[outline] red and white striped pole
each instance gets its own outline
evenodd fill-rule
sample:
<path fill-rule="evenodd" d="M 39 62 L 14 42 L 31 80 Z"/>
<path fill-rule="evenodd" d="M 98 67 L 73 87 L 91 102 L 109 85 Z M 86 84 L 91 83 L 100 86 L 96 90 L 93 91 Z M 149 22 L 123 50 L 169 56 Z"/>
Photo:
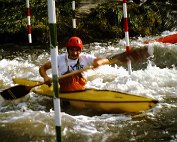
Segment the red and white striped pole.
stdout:
<path fill-rule="evenodd" d="M 28 39 L 29 43 L 32 43 L 31 28 L 30 15 L 30 9 L 29 0 L 26 0 L 27 14 L 27 21 L 28 35 Z"/>
<path fill-rule="evenodd" d="M 127 9 L 127 7 L 126 0 L 123 0 L 123 8 L 124 22 L 124 26 L 125 36 L 126 46 L 126 50 L 127 54 L 129 54 L 131 50 L 129 43 L 129 37 L 128 24 Z M 132 71 L 131 66 L 131 61 L 132 60 L 128 59 L 128 64 L 127 62 L 128 65 L 128 69 L 130 75 Z"/>

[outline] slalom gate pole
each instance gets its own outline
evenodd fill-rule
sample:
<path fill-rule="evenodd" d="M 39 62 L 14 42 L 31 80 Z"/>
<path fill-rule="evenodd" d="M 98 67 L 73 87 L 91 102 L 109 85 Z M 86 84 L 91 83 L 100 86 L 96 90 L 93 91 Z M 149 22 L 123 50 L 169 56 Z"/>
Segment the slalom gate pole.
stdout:
<path fill-rule="evenodd" d="M 72 19 L 72 24 L 74 32 L 75 35 L 76 33 L 76 24 L 75 11 L 75 1 L 73 0 L 72 3 L 72 8 L 73 12 Z"/>
<path fill-rule="evenodd" d="M 126 0 L 123 0 L 123 7 L 124 21 L 124 26 L 125 36 L 126 46 L 126 50 L 127 54 L 129 54 L 131 50 L 129 43 L 129 37 L 128 24 L 127 9 L 127 7 Z M 128 65 L 128 69 L 130 75 L 132 72 L 131 64 L 131 60 L 129 58 L 127 63 Z"/>
<path fill-rule="evenodd" d="M 28 35 L 28 39 L 29 43 L 32 43 L 31 28 L 30 15 L 30 9 L 29 0 L 26 0 L 27 14 L 27 21 Z"/>
<path fill-rule="evenodd" d="M 57 36 L 57 30 L 56 19 L 55 4 L 55 0 L 48 0 L 48 16 L 49 22 L 50 40 L 50 50 L 51 54 L 52 72 L 53 81 L 54 87 L 53 85 L 54 95 L 54 102 L 55 118 L 56 132 L 56 136 L 57 142 L 61 142 L 61 113 L 60 100 L 59 96 L 58 79 L 58 70 L 57 65 L 58 67 L 57 58 L 58 53 Z"/>

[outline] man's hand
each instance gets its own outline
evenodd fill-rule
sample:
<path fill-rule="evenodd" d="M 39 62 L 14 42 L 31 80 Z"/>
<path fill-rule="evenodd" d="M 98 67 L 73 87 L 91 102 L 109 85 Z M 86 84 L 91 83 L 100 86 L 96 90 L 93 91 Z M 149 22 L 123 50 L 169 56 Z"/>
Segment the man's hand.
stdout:
<path fill-rule="evenodd" d="M 51 78 L 47 76 L 45 76 L 44 79 L 44 83 L 50 86 L 52 82 L 52 78 Z"/>
<path fill-rule="evenodd" d="M 94 60 L 92 65 L 93 65 L 94 68 L 96 68 L 100 66 L 100 65 L 109 64 L 109 60 L 106 58 L 98 58 Z"/>

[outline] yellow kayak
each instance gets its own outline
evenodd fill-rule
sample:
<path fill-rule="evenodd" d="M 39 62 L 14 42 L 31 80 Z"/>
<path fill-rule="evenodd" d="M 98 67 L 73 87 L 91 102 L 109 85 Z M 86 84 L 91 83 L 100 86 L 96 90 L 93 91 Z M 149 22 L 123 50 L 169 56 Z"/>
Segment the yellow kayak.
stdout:
<path fill-rule="evenodd" d="M 64 93 L 59 93 L 60 100 L 64 100 L 69 102 L 71 106 L 72 106 L 79 109 L 92 109 L 96 111 L 99 111 L 108 113 L 112 113 L 129 112 L 127 113 L 134 112 L 138 112 L 142 111 L 147 110 L 155 106 L 158 101 L 151 98 L 121 92 L 117 92 L 104 90 L 88 90 L 78 92 Z M 51 97 L 53 97 L 53 87 L 48 87 L 50 86 L 44 84 L 33 88 L 32 89 L 33 92 L 39 95 L 43 95 Z M 12 80 L 15 82 L 13 83 L 30 86 L 28 85 L 30 85 L 34 86 L 40 82 L 35 81 L 17 78 Z"/>

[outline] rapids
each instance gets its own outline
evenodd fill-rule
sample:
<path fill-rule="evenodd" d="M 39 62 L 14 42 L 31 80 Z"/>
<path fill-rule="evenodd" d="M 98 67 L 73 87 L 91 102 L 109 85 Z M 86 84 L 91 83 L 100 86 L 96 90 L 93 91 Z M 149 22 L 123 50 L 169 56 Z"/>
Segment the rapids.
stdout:
<path fill-rule="evenodd" d="M 162 141 L 168 141 L 172 142 L 177 141 L 177 70 L 176 66 L 177 52 L 177 44 L 150 43 L 148 46 L 154 49 L 154 55 L 148 59 L 131 65 L 133 71 L 131 75 L 128 74 L 127 65 L 120 66 L 119 64 L 102 66 L 97 69 L 84 72 L 88 79 L 87 87 L 92 87 L 107 90 L 121 91 L 149 97 L 156 98 L 159 102 L 155 107 L 147 111 L 141 112 L 137 114 L 96 114 L 88 110 L 75 110 L 71 107 L 68 111 L 62 110 L 62 140 L 68 142 L 117 142 L 130 141 L 134 142 L 141 141 L 157 142 Z M 6 101 L 0 98 L 0 142 L 20 142 L 24 141 L 37 142 L 53 142 L 56 140 L 55 135 L 55 129 L 53 103 L 53 99 L 46 97 L 37 95 L 31 92 L 26 97 L 13 101 Z M 0 51 L 0 90 L 16 85 L 12 83 L 12 78 L 17 77 L 43 81 L 39 74 L 38 70 L 39 66 L 47 61 L 50 57 L 50 50 L 36 47 L 16 47 L 12 45 L 12 47 L 6 48 L 2 44 Z M 125 42 L 124 39 L 116 39 L 103 43 L 92 43 L 85 45 L 84 51 L 93 54 L 98 57 L 108 57 L 120 53 L 125 50 L 124 47 Z M 134 38 L 129 40 L 132 47 L 139 47 L 144 46 L 143 42 L 157 37 Z M 176 31 L 166 31 L 161 34 L 161 36 L 176 33 Z M 65 52 L 65 49 L 59 49 L 60 53 Z M 51 70 L 47 73 L 51 74 Z"/>

